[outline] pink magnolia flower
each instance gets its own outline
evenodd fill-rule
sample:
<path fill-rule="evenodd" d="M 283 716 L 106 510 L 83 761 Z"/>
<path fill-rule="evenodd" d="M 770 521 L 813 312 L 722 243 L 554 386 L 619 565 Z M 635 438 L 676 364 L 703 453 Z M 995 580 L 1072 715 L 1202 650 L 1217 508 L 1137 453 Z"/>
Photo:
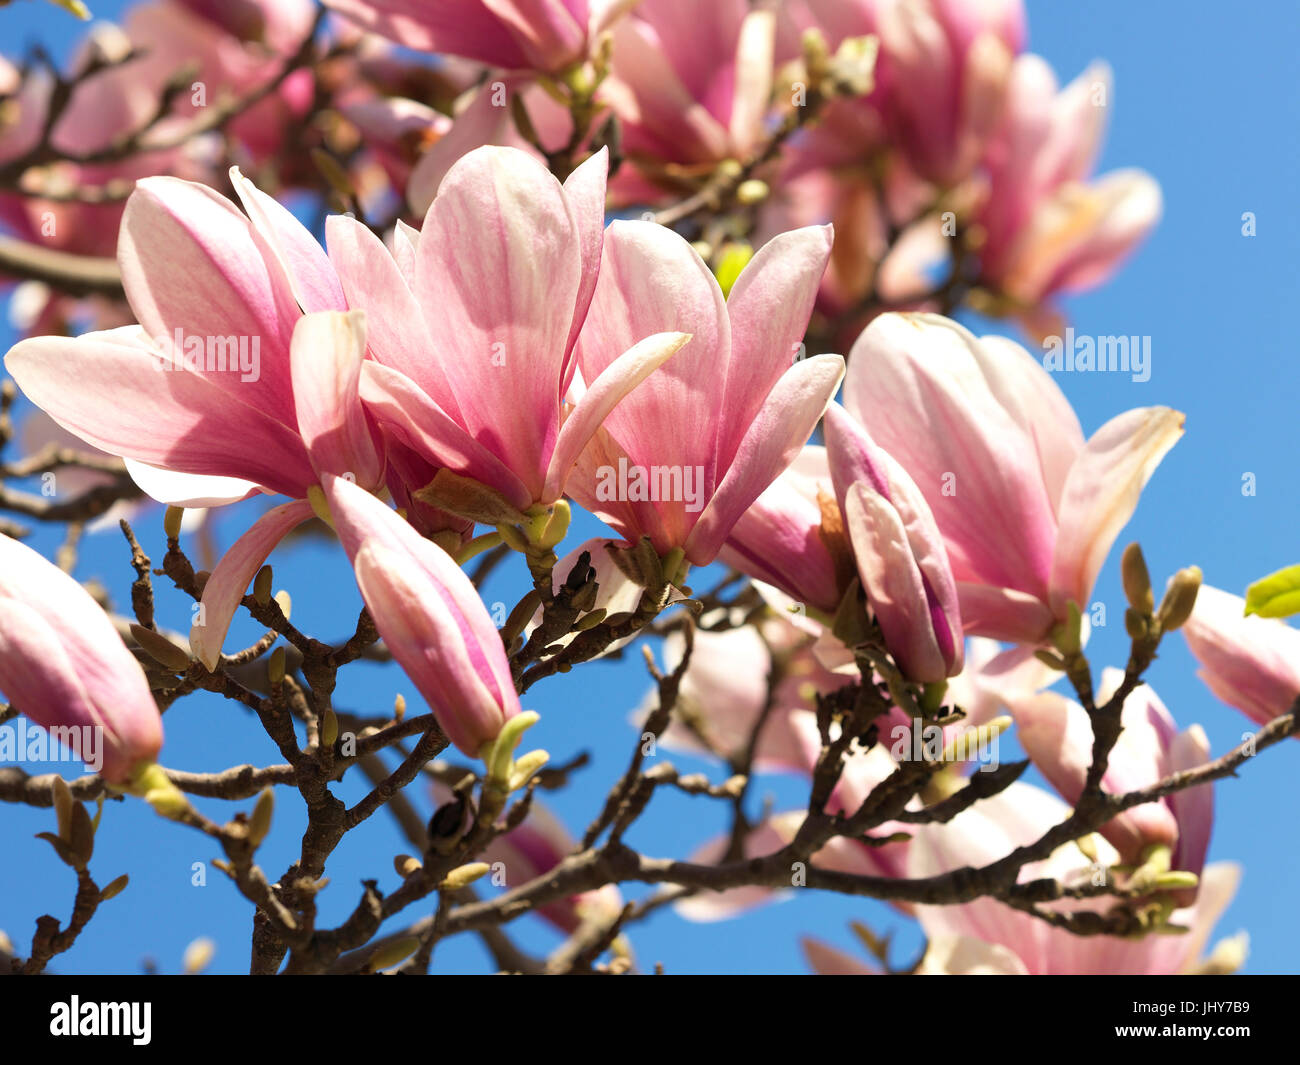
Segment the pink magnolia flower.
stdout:
<path fill-rule="evenodd" d="M 367 343 L 364 314 L 349 313 L 337 275 L 324 252 L 294 215 L 234 171 L 232 176 L 248 217 L 206 186 L 167 177 L 143 180 L 128 202 L 118 249 L 124 288 L 139 325 L 72 337 L 38 337 L 21 342 L 6 355 L 5 366 L 29 398 L 65 428 L 104 451 L 126 457 L 133 477 L 150 496 L 165 503 L 199 508 L 231 502 L 260 491 L 285 494 L 298 501 L 269 511 L 238 541 L 217 567 L 203 592 L 204 613 L 190 636 L 197 657 L 214 670 L 226 632 L 245 589 L 276 543 L 313 514 L 305 498 L 323 472 L 354 477 L 367 488 L 378 488 L 385 478 L 384 452 L 362 409 L 356 385 Z"/>
<path fill-rule="evenodd" d="M 614 192 L 618 202 L 658 202 L 667 192 L 682 190 L 682 178 L 705 177 L 724 159 L 744 159 L 753 154 L 766 135 L 764 123 L 773 86 L 776 15 L 771 8 L 753 7 L 745 0 L 719 0 L 703 5 L 673 0 L 641 0 L 630 15 L 613 26 L 612 72 L 600 88 L 600 95 L 618 117 L 630 166 L 618 176 Z"/>
<path fill-rule="evenodd" d="M 1182 628 L 1187 644 L 1201 666 L 1198 675 L 1214 694 L 1261 725 L 1289 711 L 1300 694 L 1300 632 L 1278 619 L 1246 616 L 1244 599 L 1216 588 L 1201 585 L 1192 615 Z"/>
<path fill-rule="evenodd" d="M 1017 60 L 1010 76 L 1006 117 L 984 160 L 989 182 L 977 220 L 987 236 L 979 252 L 983 281 L 1026 308 L 1033 308 L 1055 292 L 1091 288 L 1109 276 L 1152 228 L 1162 212 L 1159 184 L 1140 170 L 1120 170 L 1090 181 L 1111 98 L 1110 71 L 1104 64 L 1095 64 L 1059 93 L 1055 75 L 1041 58 L 1028 54 Z"/>
<path fill-rule="evenodd" d="M 1206 763 L 1210 752 L 1208 739 L 1198 724 L 1180 733 L 1169 711 L 1149 687 L 1142 684 L 1126 698 L 1122 712 L 1122 732 L 1110 755 L 1102 784 L 1107 793 L 1120 794 L 1155 784 L 1171 774 Z M 1004 698 L 1016 722 L 1018 739 L 1034 764 L 1067 802 L 1075 803 L 1082 792 L 1091 757 L 1092 729 L 1085 709 L 1073 701 L 1055 692 L 1010 693 Z M 1113 844 L 1125 862 L 1139 864 L 1145 849 L 1155 844 L 1171 848 L 1171 868 L 1199 874 L 1203 867 L 1213 822 L 1213 785 L 1208 783 L 1125 811 L 1101 828 L 1101 834 Z M 1107 700 L 1123 680 L 1123 671 L 1107 668 L 1103 673 L 1097 702 Z"/>
<path fill-rule="evenodd" d="M 1005 970 L 1035 975 L 1072 974 L 1170 974 L 1195 971 L 1214 925 L 1232 899 L 1239 879 L 1239 869 L 1231 863 L 1216 863 L 1205 867 L 1194 904 L 1173 911 L 1169 924 L 1189 928 L 1186 934 L 1151 934 L 1136 939 L 1107 936 L 1077 936 L 988 897 L 955 906 L 917 906 L 916 913 L 930 941 L 968 938 L 1009 950 L 1020 963 Z M 981 801 L 943 825 L 923 826 L 909 846 L 907 876 L 916 877 L 936 876 L 964 866 L 982 867 L 1039 838 L 1046 830 L 1062 822 L 1069 811 L 1059 799 L 1030 785 L 1015 783 L 995 797 Z M 1052 877 L 1068 884 L 1093 875 L 1093 869 L 1074 843 L 1065 844 L 1044 861 L 1027 864 L 1020 872 L 1020 882 Z M 1101 866 L 1118 863 L 1119 855 L 1105 839 L 1095 841 Z M 1054 908 L 1105 909 L 1109 899 L 1054 903 Z"/>
<path fill-rule="evenodd" d="M 520 708 L 500 636 L 472 583 L 446 552 L 421 536 L 393 510 L 359 486 L 341 478 L 326 476 L 324 488 L 333 524 L 353 566 L 360 592 L 388 649 L 429 704 L 448 738 L 464 753 L 475 758 Z"/>
<path fill-rule="evenodd" d="M 955 322 L 929 314 L 885 314 L 874 320 L 854 345 L 845 387 L 844 404 L 883 449 L 899 461 L 920 488 L 943 535 L 957 587 L 964 631 L 1019 642 L 1041 642 L 1072 601 L 1085 610 L 1097 575 L 1114 540 L 1135 509 L 1143 485 L 1182 432 L 1183 414 L 1165 407 L 1136 408 L 1111 419 L 1087 441 L 1067 400 L 1048 374 L 1023 348 L 1002 337 L 977 338 Z"/>
<path fill-rule="evenodd" d="M 328 220 L 327 240 L 350 304 L 368 311 L 370 360 L 362 368 L 360 390 L 367 407 L 387 433 L 435 466 L 467 476 L 492 489 L 518 510 L 558 500 L 577 455 L 613 407 L 688 339 L 684 333 L 636 334 L 571 407 L 564 404 L 577 367 L 574 341 L 587 314 L 601 258 L 606 153 L 584 162 L 563 186 L 536 160 L 516 149 L 483 146 L 458 161 L 445 178 L 419 232 L 400 225 L 392 254 L 361 224 L 341 215 Z"/>
<path fill-rule="evenodd" d="M 866 597 L 892 655 L 909 678 L 928 684 L 962 672 L 963 636 L 956 587 L 941 536 L 923 495 L 901 466 L 872 440 L 869 434 L 839 404 L 831 404 L 826 413 L 825 431 L 830 468 L 845 527 Z"/>
<path fill-rule="evenodd" d="M 567 490 L 574 499 L 609 523 L 629 542 L 647 536 L 661 557 L 679 547 L 692 565 L 711 563 L 740 516 L 797 455 L 838 387 L 844 369 L 838 354 L 796 359 L 831 243 L 830 227 L 812 227 L 782 235 L 764 245 L 742 272 L 725 302 L 715 277 L 682 236 L 650 222 L 615 221 L 606 231 L 602 264 L 586 325 L 578 338 L 577 358 L 583 379 L 594 390 L 621 353 L 641 335 L 676 328 L 693 335 L 691 343 L 610 413 L 584 452 Z"/>
<path fill-rule="evenodd" d="M 829 130 L 815 130 L 808 139 L 810 151 L 837 155 L 841 161 L 860 163 L 867 153 L 886 144 L 901 152 L 911 168 L 927 180 L 952 186 L 970 173 L 998 122 L 1013 57 L 1023 47 L 1026 31 L 1022 0 L 992 0 L 975 4 L 959 0 L 796 0 L 785 11 L 794 29 L 819 28 L 833 51 L 847 38 L 873 34 L 879 41 L 874 90 L 865 100 L 835 101 L 828 110 L 831 127 L 850 136 L 838 140 Z M 782 52 L 794 53 L 794 45 L 787 38 Z"/>
<path fill-rule="evenodd" d="M 127 784 L 135 773 L 155 761 L 163 740 L 161 719 L 143 670 L 119 637 L 110 619 L 78 582 L 25 545 L 0 534 L 0 687 L 12 704 L 45 729 L 74 729 L 69 744 L 83 760 L 98 759 L 102 764 L 89 766 L 112 784 Z M 94 730 L 94 739 L 86 740 L 87 730 Z"/>
<path fill-rule="evenodd" d="M 351 18 L 366 29 L 422 52 L 450 54 L 513 70 L 527 70 L 556 74 L 585 59 L 600 35 L 630 4 L 629 0 L 440 0 L 436 4 L 418 0 L 327 0 L 325 5 Z"/>

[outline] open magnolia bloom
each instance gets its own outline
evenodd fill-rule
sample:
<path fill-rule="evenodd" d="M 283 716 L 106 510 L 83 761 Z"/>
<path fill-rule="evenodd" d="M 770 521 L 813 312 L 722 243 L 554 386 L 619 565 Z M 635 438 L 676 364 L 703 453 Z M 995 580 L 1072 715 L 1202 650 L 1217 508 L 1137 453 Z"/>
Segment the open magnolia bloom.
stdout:
<path fill-rule="evenodd" d="M 370 358 L 362 369 L 360 389 L 367 408 L 388 434 L 452 478 L 436 482 L 420 497 L 473 520 L 496 524 L 560 498 L 577 455 L 617 403 L 690 339 L 686 333 L 659 330 L 632 338 L 574 405 L 564 403 L 577 367 L 575 340 L 588 312 L 600 267 L 605 193 L 606 152 L 591 157 L 562 185 L 537 161 L 518 149 L 483 147 L 462 158 L 445 178 L 419 232 L 399 225 L 392 254 L 362 224 L 342 215 L 329 219 L 326 238 L 351 306 L 368 311 Z"/>
<path fill-rule="evenodd" d="M 1008 79 L 1004 120 L 985 157 L 989 181 L 976 217 L 987 236 L 980 250 L 981 279 L 1030 313 L 1054 293 L 1094 287 L 1115 271 L 1158 221 L 1162 207 L 1161 188 L 1151 176 L 1139 170 L 1119 170 L 1091 180 L 1090 175 L 1101 142 L 1112 96 L 1110 69 L 1104 64 L 1093 65 L 1062 91 L 1049 65 L 1035 54 L 1018 57 Z"/>
<path fill-rule="evenodd" d="M 17 708 L 48 731 L 109 782 L 127 786 L 154 763 L 163 741 L 162 722 L 143 670 L 122 641 L 107 615 L 78 582 L 32 549 L 0 533 L 0 690 Z"/>
<path fill-rule="evenodd" d="M 1170 870 L 1201 874 L 1213 824 L 1213 784 L 1203 784 L 1124 811 L 1098 830 L 1130 865 L 1141 865 L 1150 859 Z M 1107 793 L 1120 794 L 1150 786 L 1175 773 L 1204 764 L 1209 758 L 1209 741 L 1199 724 L 1180 733 L 1169 711 L 1149 687 L 1141 684 L 1124 699 L 1121 734 L 1110 754 L 1102 785 Z M 1091 757 L 1092 730 L 1086 711 L 1077 703 L 1056 692 L 1010 692 L 1004 699 L 1016 722 L 1018 738 L 1031 760 L 1063 798 L 1074 803 L 1082 793 Z M 1123 681 L 1123 672 L 1109 667 L 1103 672 L 1096 702 L 1103 704 Z"/>
<path fill-rule="evenodd" d="M 631 544 L 645 536 L 661 558 L 679 551 L 691 565 L 712 562 L 739 517 L 799 453 L 839 385 L 845 364 L 838 354 L 797 358 L 831 242 L 830 227 L 810 227 L 777 236 L 745 266 L 725 302 L 717 280 L 683 237 L 651 222 L 615 221 L 606 231 L 600 277 L 575 351 L 583 381 L 594 391 L 636 337 L 673 329 L 690 334 L 693 340 L 603 420 L 568 481 L 569 496 L 610 524 Z"/>
<path fill-rule="evenodd" d="M 1044 640 L 1072 603 L 1086 611 L 1095 581 L 1113 542 L 1135 509 L 1143 486 L 1182 433 L 1183 414 L 1166 407 L 1136 408 L 1114 417 L 1087 440 L 1067 399 L 1044 368 L 1022 347 L 1002 337 L 977 338 L 957 323 L 934 314 L 888 314 L 879 316 L 854 344 L 844 391 L 844 407 L 864 425 L 876 443 L 900 463 L 920 489 L 943 536 L 956 584 L 965 632 L 1033 644 Z"/>
<path fill-rule="evenodd" d="M 990 971 L 1039 975 L 1064 974 L 1172 974 L 1196 971 L 1214 926 L 1235 893 L 1241 871 L 1232 863 L 1218 863 L 1205 867 L 1194 903 L 1172 910 L 1167 924 L 1188 930 L 1180 934 L 1150 933 L 1134 939 L 1099 934 L 1079 936 L 989 897 L 954 906 L 917 906 L 917 917 L 931 942 L 970 938 L 986 946 L 969 950 L 983 956 Z M 1031 842 L 1065 818 L 1069 809 L 1052 795 L 1026 784 L 1013 782 L 1005 791 L 964 811 L 945 824 L 925 826 L 917 832 L 908 850 L 907 875 L 915 877 L 937 876 L 957 868 L 984 866 Z M 1051 877 L 1065 883 L 1087 883 L 1120 858 L 1107 840 L 1093 840 L 1098 860 L 1093 864 L 1073 842 L 1065 844 L 1044 861 L 1027 864 L 1020 872 L 1019 882 Z M 1065 901 L 1049 904 L 1057 912 L 1091 909 L 1103 912 L 1110 899 Z"/>

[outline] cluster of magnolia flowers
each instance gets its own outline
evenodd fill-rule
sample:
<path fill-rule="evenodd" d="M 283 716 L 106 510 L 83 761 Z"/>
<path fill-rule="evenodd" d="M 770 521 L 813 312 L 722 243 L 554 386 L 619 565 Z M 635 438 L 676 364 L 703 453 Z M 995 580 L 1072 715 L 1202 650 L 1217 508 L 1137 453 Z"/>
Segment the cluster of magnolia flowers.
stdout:
<path fill-rule="evenodd" d="M 816 702 L 861 679 L 862 648 L 878 638 L 887 654 L 867 671 L 892 692 L 966 711 L 942 732 L 941 751 L 974 729 L 993 737 L 1013 720 L 1023 748 L 1060 798 L 1019 782 L 941 825 L 881 825 L 881 843 L 839 838 L 815 855 L 821 867 L 884 877 L 923 877 L 995 860 L 1047 832 L 1084 790 L 1093 740 L 1086 710 L 1050 688 L 1079 649 L 1096 579 L 1151 474 L 1184 430 L 1181 413 L 1158 405 L 1122 412 L 1087 437 L 1063 393 L 1028 350 L 934 314 L 928 264 L 950 254 L 944 215 L 959 212 L 983 307 L 1045 329 L 1051 295 L 1104 278 L 1156 220 L 1160 193 L 1144 174 L 1089 179 L 1110 87 L 1098 68 L 1061 92 L 1043 61 L 1025 54 L 1021 5 L 940 0 L 687 4 L 674 1 L 439 4 L 330 0 L 371 34 L 506 73 L 468 81 L 451 115 L 373 89 L 341 103 L 423 224 L 394 223 L 386 242 L 353 213 L 328 217 L 324 247 L 286 206 L 232 169 L 239 208 L 170 156 L 138 155 L 114 178 L 139 179 L 120 213 L 116 253 L 132 324 L 20 341 L 4 361 L 23 393 L 63 429 L 125 462 L 146 494 L 175 508 L 231 506 L 261 495 L 284 497 L 233 544 L 207 578 L 189 650 L 211 672 L 248 586 L 285 536 L 317 517 L 334 529 L 376 629 L 454 744 L 508 786 L 540 763 L 510 760 L 526 723 L 501 635 L 461 565 L 495 543 L 550 563 L 556 591 L 580 564 L 599 578 L 580 624 L 686 597 L 688 570 L 720 560 L 754 580 L 773 609 L 759 625 L 699 634 L 670 738 L 726 755 L 759 727 L 756 766 L 813 774 L 823 743 Z M 1191 969 L 1236 884 L 1232 867 L 1205 866 L 1214 803 L 1207 783 L 1125 811 L 1092 836 L 1023 869 L 1020 877 L 1070 880 L 1116 866 L 1164 893 L 1160 925 L 1193 929 L 1189 936 L 1078 937 L 992 899 L 914 910 L 931 940 L 926 971 L 1174 971 Z M 144 673 L 101 609 L 76 581 L 27 547 L 0 535 L 0 690 L 40 725 L 93 725 L 106 736 L 105 781 L 162 800 L 160 717 Z M 807 77 L 861 55 L 869 38 L 879 53 L 864 92 L 833 97 L 766 180 L 756 230 L 768 239 L 722 287 L 699 242 L 649 219 L 605 221 L 608 204 L 663 207 L 707 188 L 769 137 L 768 103 L 795 62 Z M 1287 711 L 1300 693 L 1300 633 L 1278 621 L 1244 617 L 1242 600 L 1180 573 L 1157 610 L 1139 557 L 1125 559 L 1134 610 L 1184 634 L 1212 691 L 1262 724 Z M 164 2 L 143 6 L 129 39 L 174 44 L 193 20 L 223 21 L 238 49 L 195 40 L 196 55 L 234 81 L 268 77 L 256 63 L 295 51 L 311 28 L 311 4 Z M 1181 731 L 1153 691 L 1129 693 L 1103 787 L 1121 794 L 1208 761 L 1209 744 L 1197 725 Z M 85 158 L 139 121 L 170 76 L 162 49 L 108 68 L 93 98 L 62 112 L 55 139 Z M 289 81 L 243 117 L 249 172 L 263 172 L 295 103 Z M 882 743 L 848 758 L 827 811 L 852 811 L 904 758 Z M 845 318 L 849 355 L 804 353 L 810 318 L 860 308 L 867 296 L 909 311 Z M 39 79 L 25 78 L 20 124 L 0 138 L 0 168 L 47 133 Z M 502 839 L 544 872 L 570 845 L 544 818 Z M 577 102 L 618 116 L 620 166 L 579 126 Z M 571 500 L 615 530 L 552 559 L 567 530 Z M 745 842 L 752 855 L 777 849 L 797 832 L 801 813 L 771 814 Z M 729 913 L 767 893 L 754 887 L 682 904 L 698 917 Z M 10 225 L 32 225 L 39 201 L 0 198 Z M 840 972 L 860 964 L 813 943 L 816 967 Z M 561 182 L 547 165 L 560 144 L 582 159 Z M 102 244 L 104 220 L 61 230 Z M 106 122 L 110 86 L 135 110 Z M 612 888 L 582 901 L 618 910 Z M 568 902 L 549 915 L 564 928 L 574 921 Z M 912 725 L 901 698 L 890 719 Z M 499 105 L 498 83 L 520 106 Z"/>

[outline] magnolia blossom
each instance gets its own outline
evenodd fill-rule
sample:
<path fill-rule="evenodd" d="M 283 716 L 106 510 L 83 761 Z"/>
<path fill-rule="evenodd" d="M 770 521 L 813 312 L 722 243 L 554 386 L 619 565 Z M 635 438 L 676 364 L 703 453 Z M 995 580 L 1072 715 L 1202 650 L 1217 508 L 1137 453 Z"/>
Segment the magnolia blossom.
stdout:
<path fill-rule="evenodd" d="M 418 51 L 450 54 L 505 68 L 555 74 L 585 59 L 600 35 L 631 4 L 631 0 L 437 0 L 326 0 L 326 5 L 356 20 L 361 26 Z"/>
<path fill-rule="evenodd" d="M 1101 786 L 1108 793 L 1121 794 L 1156 784 L 1173 773 L 1205 764 L 1210 752 L 1208 739 L 1198 724 L 1180 733 L 1169 711 L 1149 687 L 1141 684 L 1125 700 L 1121 716 L 1122 730 L 1110 754 Z M 1008 693 L 1004 700 L 1015 719 L 1019 741 L 1035 765 L 1064 799 L 1072 803 L 1081 795 L 1091 760 L 1092 727 L 1084 707 L 1056 692 Z M 1140 864 L 1145 850 L 1153 845 L 1170 848 L 1171 868 L 1199 874 L 1203 866 L 1213 822 L 1213 784 L 1203 784 L 1123 811 L 1099 830 L 1114 845 L 1125 862 Z M 1124 672 L 1110 668 L 1104 670 L 1097 698 L 1101 704 L 1120 686 Z"/>
<path fill-rule="evenodd" d="M 874 91 L 863 100 L 837 101 L 831 109 L 853 112 L 858 135 L 835 145 L 827 132 L 814 132 L 811 141 L 830 151 L 856 150 L 859 157 L 886 142 L 903 153 L 910 167 L 928 180 L 949 186 L 968 175 L 999 119 L 1012 58 L 1022 48 L 1027 34 L 1022 0 L 986 0 L 977 4 L 959 0 L 795 0 L 787 5 L 787 16 L 796 29 L 818 28 L 833 50 L 845 39 L 873 34 L 879 41 Z M 848 119 L 842 118 L 832 124 L 842 132 Z"/>
<path fill-rule="evenodd" d="M 66 429 L 104 451 L 125 457 L 134 480 L 153 498 L 173 505 L 205 507 L 235 501 L 261 490 L 298 499 L 272 510 L 242 537 L 214 572 L 204 591 L 204 614 L 191 635 L 195 653 L 212 670 L 231 618 L 250 580 L 282 537 L 313 514 L 305 497 L 324 472 L 351 476 L 370 489 L 382 485 L 386 469 L 380 440 L 363 413 L 356 382 L 367 345 L 364 315 L 347 313 L 341 285 L 324 251 L 290 212 L 234 171 L 231 175 L 248 216 L 205 186 L 168 177 L 143 180 L 128 202 L 118 249 L 124 288 L 139 325 L 66 338 L 51 336 L 24 340 L 6 355 L 5 366 L 29 398 Z"/>
<path fill-rule="evenodd" d="M 46 729 L 58 729 L 82 760 L 99 759 L 102 764 L 90 766 L 112 784 L 125 784 L 156 759 L 163 740 L 161 720 L 142 668 L 121 640 L 110 619 L 79 583 L 32 549 L 0 533 L 0 689 L 18 710 Z"/>
<path fill-rule="evenodd" d="M 1201 585 L 1192 615 L 1182 628 L 1187 644 L 1200 664 L 1199 676 L 1217 697 L 1236 708 L 1261 725 L 1289 711 L 1300 696 L 1300 632 L 1279 619 L 1245 615 L 1245 600 L 1217 588 Z"/>
<path fill-rule="evenodd" d="M 980 249 L 980 270 L 984 281 L 1022 306 L 1032 308 L 1052 293 L 1092 287 L 1109 276 L 1157 222 L 1161 212 L 1160 186 L 1141 170 L 1120 170 L 1089 181 L 1111 102 L 1110 70 L 1097 63 L 1059 93 L 1055 74 L 1041 58 L 1028 54 L 1017 61 L 1010 76 L 1005 119 L 984 160 L 989 182 L 977 220 L 986 237 Z"/>
<path fill-rule="evenodd" d="M 350 304 L 368 311 L 370 357 L 361 371 L 360 396 L 388 434 L 437 467 L 471 478 L 520 511 L 559 499 L 577 455 L 615 405 L 690 338 L 679 332 L 639 333 L 622 348 L 574 405 L 564 404 L 577 367 L 575 340 L 588 312 L 601 261 L 606 155 L 603 151 L 579 167 L 563 186 L 535 159 L 512 148 L 483 147 L 462 158 L 446 177 L 418 232 L 399 224 L 392 254 L 361 223 L 341 215 L 328 220 L 327 240 Z"/>
<path fill-rule="evenodd" d="M 907 677 L 921 682 L 937 682 L 962 671 L 963 638 L 955 585 L 941 537 L 930 509 L 916 485 L 892 457 L 875 445 L 868 433 L 836 403 L 826 413 L 826 435 L 831 472 L 843 520 L 865 594 L 891 652 Z"/>
<path fill-rule="evenodd" d="M 812 227 L 782 235 L 767 243 L 744 268 L 725 302 L 717 280 L 682 236 L 651 222 L 615 221 L 606 231 L 600 275 L 575 355 L 584 381 L 594 391 L 630 344 L 649 333 L 677 329 L 692 335 L 691 342 L 608 415 L 584 452 L 567 488 L 571 496 L 633 542 L 646 535 L 661 557 L 678 548 L 692 565 L 711 563 L 739 517 L 798 454 L 840 383 L 844 362 L 837 354 L 796 359 L 831 243 L 830 227 Z"/>
<path fill-rule="evenodd" d="M 462 752 L 473 757 L 496 738 L 505 722 L 521 710 L 499 633 L 470 580 L 443 550 L 420 536 L 398 514 L 362 488 L 342 478 L 326 476 L 324 489 L 332 522 L 353 565 L 359 589 L 385 645 L 432 708 L 443 731 Z"/>
<path fill-rule="evenodd" d="M 771 7 L 753 7 L 745 0 L 715 0 L 707 4 L 684 3 L 680 0 L 642 0 L 613 28 L 612 71 L 600 88 L 600 96 L 619 118 L 623 144 L 632 165 L 619 175 L 614 193 L 621 202 L 657 202 L 668 190 L 681 189 L 683 179 L 707 177 L 722 160 L 749 158 L 766 137 L 764 122 L 773 85 L 776 14 Z"/>
<path fill-rule="evenodd" d="M 1009 951 L 1014 960 L 999 952 L 1006 973 L 1052 974 L 1170 974 L 1195 971 L 1214 925 L 1232 899 L 1241 873 L 1229 862 L 1205 866 L 1195 902 L 1172 912 L 1168 924 L 1190 930 L 1183 934 L 1149 934 L 1137 939 L 1098 935 L 1078 936 L 987 896 L 958 906 L 916 906 L 917 916 L 929 940 L 971 939 Z M 1052 795 L 1026 784 L 1014 783 L 1004 791 L 969 808 L 945 824 L 927 825 L 917 831 L 908 851 L 907 876 L 933 877 L 965 866 L 980 867 L 1007 856 L 1015 847 L 1028 845 L 1065 819 L 1069 809 Z M 1042 878 L 1058 879 L 1066 884 L 1090 880 L 1095 870 L 1074 843 L 1066 843 L 1045 860 L 1024 865 L 1019 874 L 1020 883 Z M 1116 864 L 1121 857 L 1105 839 L 1095 841 L 1099 868 Z M 1104 909 L 1111 903 L 1104 898 L 1051 904 L 1056 909 Z M 997 960 L 983 948 L 977 948 L 991 964 Z"/>
<path fill-rule="evenodd" d="M 1143 485 L 1182 433 L 1183 414 L 1165 407 L 1136 408 L 1114 417 L 1085 442 L 1077 417 L 1048 373 L 1021 347 L 1001 337 L 977 338 L 958 324 L 932 314 L 884 314 L 871 324 L 853 347 L 844 393 L 845 408 L 866 427 L 874 441 L 900 463 L 920 488 L 942 533 L 957 585 L 963 627 L 967 632 L 1020 642 L 1041 642 L 1071 602 L 1085 610 L 1097 575 L 1116 536 L 1135 510 Z"/>

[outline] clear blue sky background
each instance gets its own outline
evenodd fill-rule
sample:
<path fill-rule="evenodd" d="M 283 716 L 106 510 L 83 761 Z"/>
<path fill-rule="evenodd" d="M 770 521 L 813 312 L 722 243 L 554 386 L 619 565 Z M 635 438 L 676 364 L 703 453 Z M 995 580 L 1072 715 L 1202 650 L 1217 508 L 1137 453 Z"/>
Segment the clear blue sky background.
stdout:
<path fill-rule="evenodd" d="M 1295 207 L 1300 96 L 1294 77 L 1294 43 L 1300 35 L 1300 7 L 1288 0 L 1229 5 L 1201 0 L 1178 4 L 1099 0 L 1085 5 L 1029 0 L 1030 44 L 1068 81 L 1098 56 L 1115 68 L 1115 100 L 1101 169 L 1137 165 L 1155 174 L 1165 191 L 1165 217 L 1154 235 L 1114 282 L 1067 304 L 1078 333 L 1151 336 L 1151 380 L 1140 384 L 1116 374 L 1058 376 L 1089 433 L 1120 410 L 1159 402 L 1187 412 L 1187 435 L 1163 463 L 1123 539 L 1140 539 L 1157 581 L 1183 564 L 1201 564 L 1209 582 L 1239 592 L 1252 578 L 1300 558 L 1300 474 L 1296 469 L 1294 308 L 1300 223 Z M 159 823 L 139 802 L 108 807 L 92 868 L 102 883 L 129 870 L 132 885 L 98 915 L 59 971 L 134 970 L 148 956 L 164 971 L 175 971 L 185 945 L 200 934 L 217 940 L 216 972 L 240 972 L 246 967 L 250 909 L 220 873 L 210 868 L 206 887 L 191 886 L 192 864 L 216 857 L 213 846 L 192 831 Z M 1297 744 L 1287 742 L 1217 789 L 1217 824 L 1210 857 L 1244 864 L 1244 884 L 1217 933 L 1250 932 L 1249 972 L 1295 972 L 1300 929 L 1293 893 L 1300 871 L 1294 812 Z M 663 911 L 633 933 L 640 960 L 676 972 L 804 972 L 797 936 L 808 932 L 853 950 L 847 921 L 864 918 L 879 931 L 898 929 L 896 962 L 910 960 L 920 941 L 913 926 L 881 905 L 823 895 L 768 905 L 736 922 L 701 927 Z M 580 831 L 632 749 L 628 715 L 648 686 L 639 662 L 596 664 L 538 685 L 524 702 L 544 715 L 531 737 L 561 761 L 586 748 L 596 762 L 555 805 L 568 824 Z M 0 925 L 23 951 L 37 915 L 49 911 L 67 920 L 74 877 L 33 834 L 53 827 L 53 813 L 6 805 L 0 812 Z M 193 770 L 281 760 L 261 730 L 235 705 L 206 696 L 183 701 L 167 718 L 166 765 Z M 292 591 L 295 621 L 323 639 L 341 639 L 360 601 L 338 548 L 313 543 L 275 560 L 277 585 Z M 1217 753 L 1239 742 L 1248 722 L 1201 687 L 1181 639 L 1172 639 L 1148 677 L 1182 726 L 1203 723 Z M 334 882 L 322 897 L 322 922 L 340 921 L 354 904 L 362 877 L 376 876 L 386 892 L 398 886 L 389 860 L 408 845 L 383 815 L 342 845 L 329 866 Z M 656 855 L 683 855 L 722 827 L 719 815 L 699 800 L 662 796 L 629 841 Z M 63 54 L 81 27 L 43 3 L 20 2 L 0 12 L 0 49 L 11 56 L 36 39 Z M 418 711 L 419 699 L 397 671 L 347 670 L 338 705 L 376 713 L 402 689 Z M 77 575 L 102 577 L 125 604 L 131 575 L 124 543 L 111 531 L 85 542 Z M 1096 589 L 1114 623 L 1094 634 L 1094 665 L 1123 664 L 1122 597 L 1113 559 Z M 295 794 L 282 790 L 275 831 L 262 854 L 264 867 L 277 876 L 296 851 L 300 823 Z M 474 937 L 464 936 L 439 946 L 436 968 L 481 972 L 487 959 Z M 558 941 L 550 930 L 527 918 L 511 927 L 525 948 L 543 952 Z M 486 599 L 513 603 L 524 587 L 517 564 L 487 586 Z M 803 800 L 800 782 L 777 778 L 759 788 L 780 810 Z M 217 516 L 219 539 L 227 544 L 253 520 L 255 503 Z M 184 600 L 161 591 L 159 621 L 182 630 L 189 625 Z M 155 560 L 162 554 L 161 513 L 154 510 L 136 529 Z M 125 6 L 118 0 L 94 0 L 95 14 L 111 18 Z M 1258 236 L 1240 234 L 1245 211 L 1256 213 Z M 1245 473 L 1256 475 L 1257 495 L 1242 496 Z M 230 816 L 229 804 L 208 804 L 212 816 Z M 574 535 L 595 535 L 599 524 L 589 519 Z M 56 542 L 46 534 L 33 542 L 48 552 Z M 0 351 L 14 339 L 0 323 Z M 361 794 L 356 783 L 341 792 L 352 802 Z M 430 808 L 418 785 L 410 794 Z"/>

